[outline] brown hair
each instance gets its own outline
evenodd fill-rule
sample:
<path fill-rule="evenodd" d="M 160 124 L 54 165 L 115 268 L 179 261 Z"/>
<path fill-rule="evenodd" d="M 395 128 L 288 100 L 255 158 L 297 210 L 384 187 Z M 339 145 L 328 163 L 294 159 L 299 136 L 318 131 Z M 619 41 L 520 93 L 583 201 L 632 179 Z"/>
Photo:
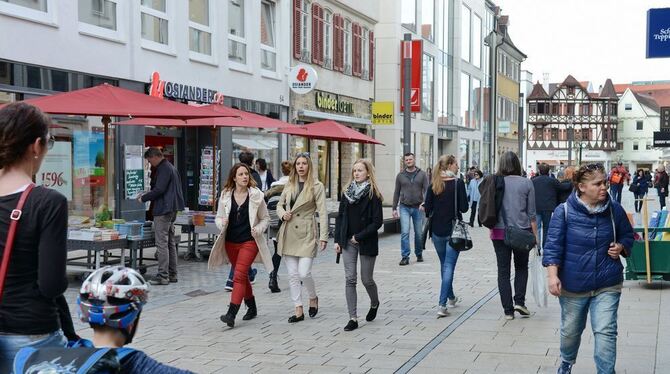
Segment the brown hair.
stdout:
<path fill-rule="evenodd" d="M 599 173 L 605 176 L 605 170 L 603 165 L 598 163 L 592 164 L 585 164 L 580 167 L 574 174 L 572 179 L 574 188 L 579 192 L 578 185 L 594 178 L 595 175 Z"/>
<path fill-rule="evenodd" d="M 248 188 L 257 187 L 255 180 L 251 175 L 251 170 L 249 166 L 245 164 L 241 163 L 236 163 L 231 169 L 224 185 L 223 190 L 234 190 L 236 185 L 234 179 L 236 176 L 238 168 L 245 168 L 249 175 Z"/>
<path fill-rule="evenodd" d="M 286 176 L 290 175 L 292 169 L 292 165 L 290 161 L 282 161 L 281 165 L 281 171 L 284 176 Z"/>
<path fill-rule="evenodd" d="M 563 180 L 566 181 L 564 180 L 572 181 L 575 171 L 575 167 L 571 166 L 568 166 L 564 171 L 564 175 Z"/>
<path fill-rule="evenodd" d="M 438 195 L 442 193 L 444 189 L 444 182 L 442 181 L 441 172 L 447 170 L 449 166 L 457 163 L 455 155 L 442 155 L 439 159 L 434 168 L 432 174 L 432 189 L 435 195 Z"/>
<path fill-rule="evenodd" d="M 39 138 L 43 146 L 47 144 L 48 131 L 50 120 L 40 109 L 32 105 L 21 102 L 11 103 L 0 110 L 0 169 L 15 165 L 23 158 L 26 153 L 27 148 L 31 145 Z"/>

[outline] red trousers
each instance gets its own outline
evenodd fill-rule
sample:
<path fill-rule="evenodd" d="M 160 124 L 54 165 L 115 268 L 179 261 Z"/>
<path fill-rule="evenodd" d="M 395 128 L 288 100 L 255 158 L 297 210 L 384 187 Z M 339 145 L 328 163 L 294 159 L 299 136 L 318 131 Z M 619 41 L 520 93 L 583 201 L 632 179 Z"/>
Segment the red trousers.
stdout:
<path fill-rule="evenodd" d="M 255 241 L 251 241 L 240 243 L 225 242 L 225 249 L 231 263 L 234 267 L 233 288 L 231 299 L 232 304 L 240 305 L 244 299 L 249 299 L 253 298 L 253 293 L 252 286 L 248 277 L 248 272 L 258 253 L 258 249 Z"/>

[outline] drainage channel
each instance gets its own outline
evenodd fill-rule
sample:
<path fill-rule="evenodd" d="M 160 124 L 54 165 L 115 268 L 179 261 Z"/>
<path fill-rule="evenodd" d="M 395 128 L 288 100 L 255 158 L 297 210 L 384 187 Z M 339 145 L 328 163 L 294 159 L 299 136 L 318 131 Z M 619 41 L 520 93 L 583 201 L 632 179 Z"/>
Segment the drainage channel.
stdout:
<path fill-rule="evenodd" d="M 470 318 L 485 304 L 498 294 L 498 289 L 496 287 L 463 313 L 443 330 L 405 363 L 399 369 L 394 372 L 397 374 L 406 374 L 427 357 L 429 353 L 433 351 L 436 347 L 449 337 L 454 331 Z"/>

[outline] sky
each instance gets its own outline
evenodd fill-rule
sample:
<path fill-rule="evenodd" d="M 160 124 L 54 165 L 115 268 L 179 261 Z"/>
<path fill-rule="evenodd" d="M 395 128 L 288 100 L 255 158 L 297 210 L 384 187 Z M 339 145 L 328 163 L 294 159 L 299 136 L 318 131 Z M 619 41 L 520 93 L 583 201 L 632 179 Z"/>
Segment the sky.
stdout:
<path fill-rule="evenodd" d="M 670 58 L 660 59 L 646 59 L 646 15 L 648 9 L 670 7 L 670 0 L 493 0 L 501 9 L 501 15 L 510 15 L 509 34 L 516 46 L 529 57 L 522 64 L 522 69 L 533 73 L 533 80 L 542 82 L 544 73 L 549 73 L 549 83 L 561 82 L 571 73 L 578 81 L 592 81 L 594 90 L 608 78 L 612 79 L 614 83 L 629 83 L 633 81 L 670 80 Z"/>

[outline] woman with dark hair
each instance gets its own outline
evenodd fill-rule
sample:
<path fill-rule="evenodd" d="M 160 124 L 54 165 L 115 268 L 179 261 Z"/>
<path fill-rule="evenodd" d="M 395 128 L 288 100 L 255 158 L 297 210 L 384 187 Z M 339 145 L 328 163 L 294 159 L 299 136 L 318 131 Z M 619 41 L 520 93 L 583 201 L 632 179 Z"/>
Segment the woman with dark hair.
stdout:
<path fill-rule="evenodd" d="M 247 313 L 243 316 L 243 320 L 249 320 L 257 317 L 257 308 L 248 272 L 255 259 L 259 257 L 268 272 L 272 269 L 271 255 L 263 234 L 268 226 L 269 218 L 263 193 L 257 188 L 254 180 L 251 175 L 251 170 L 246 164 L 238 163 L 230 171 L 219 200 L 217 213 L 215 221 L 221 232 L 214 245 L 211 252 L 208 265 L 209 269 L 229 263 L 234 267 L 233 287 L 228 312 L 219 318 L 230 327 L 234 327 L 236 317 L 243 299 L 247 307 Z"/>
<path fill-rule="evenodd" d="M 642 169 L 638 169 L 629 188 L 634 190 L 635 204 L 635 210 L 637 213 L 641 212 L 644 198 L 648 192 L 649 184 L 649 180 L 645 174 L 645 171 Z"/>
<path fill-rule="evenodd" d="M 258 158 L 256 161 L 256 168 L 261 180 L 261 185 L 257 187 L 263 192 L 267 191 L 275 180 L 270 170 L 268 170 L 267 164 L 266 160 L 262 158 Z"/>
<path fill-rule="evenodd" d="M 496 254 L 498 274 L 498 286 L 501 300 L 506 320 L 514 320 L 515 311 L 525 318 L 530 317 L 530 313 L 525 304 L 525 297 L 528 278 L 528 271 L 529 251 L 521 249 L 513 248 L 505 243 L 505 227 L 511 226 L 521 229 L 531 231 L 537 239 L 538 234 L 537 230 L 534 187 L 532 181 L 521 176 L 521 164 L 515 152 L 507 151 L 500 157 L 498 175 L 504 176 L 504 194 L 501 209 L 498 213 L 498 221 L 490 234 Z M 512 288 L 510 283 L 511 273 L 511 265 L 512 255 L 514 260 L 515 275 L 514 286 L 514 297 L 512 297 Z"/>
<path fill-rule="evenodd" d="M 5 244 L 13 214 L 23 194 L 28 193 L 19 221 L 9 263 L 0 310 L 0 373 L 11 373 L 13 358 L 21 347 L 30 346 L 37 348 L 65 346 L 66 340 L 61 329 L 60 316 L 71 322 L 69 313 L 61 313 L 58 304 L 66 304 L 62 295 L 67 287 L 66 271 L 68 206 L 66 198 L 55 190 L 33 185 L 33 179 L 54 140 L 48 133 L 49 119 L 36 107 L 21 102 L 9 104 L 0 110 L 0 232 L 2 255 L 5 256 Z"/>
<path fill-rule="evenodd" d="M 558 374 L 569 374 L 576 360 L 583 331 L 589 314 L 595 342 L 594 359 L 598 373 L 614 373 L 616 360 L 617 316 L 623 281 L 623 267 L 620 257 L 628 256 L 634 241 L 634 233 L 625 211 L 607 192 L 607 177 L 602 164 L 583 165 L 575 174 L 573 179 L 575 191 L 564 204 L 558 205 L 552 217 L 544 250 L 543 265 L 547 268 L 549 292 L 559 298 L 561 309 L 560 345 L 561 365 L 558 370 Z"/>

